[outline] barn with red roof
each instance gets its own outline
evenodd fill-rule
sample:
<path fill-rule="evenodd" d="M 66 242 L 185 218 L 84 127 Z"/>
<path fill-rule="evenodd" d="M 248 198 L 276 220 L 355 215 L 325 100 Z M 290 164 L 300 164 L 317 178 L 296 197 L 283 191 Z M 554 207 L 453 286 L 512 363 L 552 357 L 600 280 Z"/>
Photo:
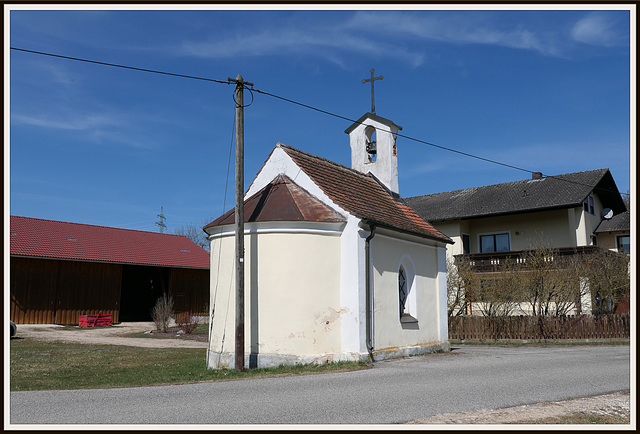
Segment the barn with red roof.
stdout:
<path fill-rule="evenodd" d="M 151 310 L 158 298 L 165 294 L 173 297 L 176 313 L 208 314 L 208 292 L 209 254 L 185 236 L 149 232 L 17 216 L 10 216 L 10 267 L 11 319 L 18 324 L 78 324 L 80 315 L 111 314 L 114 322 L 151 320 Z"/>

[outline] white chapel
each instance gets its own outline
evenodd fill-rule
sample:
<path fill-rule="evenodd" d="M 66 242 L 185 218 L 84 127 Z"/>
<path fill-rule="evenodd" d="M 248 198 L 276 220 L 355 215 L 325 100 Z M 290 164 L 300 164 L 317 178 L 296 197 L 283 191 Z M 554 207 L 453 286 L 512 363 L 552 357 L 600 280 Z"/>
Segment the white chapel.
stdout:
<path fill-rule="evenodd" d="M 449 349 L 447 316 L 446 263 L 446 245 L 453 242 L 420 217 L 399 195 L 396 134 L 401 127 L 373 113 L 367 113 L 346 130 L 351 148 L 351 168 L 282 144 L 277 144 L 244 195 L 245 295 L 245 367 L 265 367 L 283 364 L 320 363 L 347 360 L 377 360 Z M 234 368 L 235 298 L 234 209 L 204 227 L 210 239 L 211 265 L 210 330 L 207 364 L 209 369 Z"/>

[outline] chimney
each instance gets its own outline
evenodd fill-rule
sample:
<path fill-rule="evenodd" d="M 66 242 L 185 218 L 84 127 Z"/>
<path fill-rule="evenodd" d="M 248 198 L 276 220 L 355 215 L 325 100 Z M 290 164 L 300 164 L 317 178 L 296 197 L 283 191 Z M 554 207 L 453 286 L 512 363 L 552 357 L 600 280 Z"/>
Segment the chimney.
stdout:
<path fill-rule="evenodd" d="M 533 180 L 537 179 L 541 179 L 542 177 L 542 173 L 540 172 L 532 172 L 532 178 Z"/>

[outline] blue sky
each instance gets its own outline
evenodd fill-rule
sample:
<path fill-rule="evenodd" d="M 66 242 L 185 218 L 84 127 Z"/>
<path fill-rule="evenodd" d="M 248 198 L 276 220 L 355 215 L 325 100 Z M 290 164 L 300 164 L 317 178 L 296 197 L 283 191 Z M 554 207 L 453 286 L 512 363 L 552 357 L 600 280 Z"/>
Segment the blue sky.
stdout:
<path fill-rule="evenodd" d="M 234 106 L 232 85 L 134 71 L 8 50 L 12 47 L 224 81 L 239 74 L 257 89 L 355 120 L 370 110 L 370 85 L 361 83 L 373 67 L 384 79 L 375 83 L 375 112 L 403 127 L 402 135 L 548 175 L 608 167 L 623 194 L 631 188 L 630 121 L 630 11 L 624 10 L 416 10 L 345 10 L 310 10 L 260 10 L 116 10 L 91 6 L 86 10 L 16 10 L 4 11 L 11 37 L 5 41 L 5 74 L 10 76 L 10 111 L 9 150 L 5 142 L 5 182 L 10 169 L 10 214 L 15 215 L 153 231 L 162 205 L 169 233 L 186 224 L 200 225 L 233 207 L 233 160 L 229 174 L 229 186 L 225 204 L 225 187 L 233 135 Z M 254 101 L 245 110 L 245 178 L 247 187 L 278 141 L 345 165 L 350 165 L 349 140 L 344 131 L 351 122 L 258 93 L 245 93 L 245 102 Z M 398 144 L 400 193 L 406 197 L 530 178 L 531 174 L 441 150 L 400 136 Z"/>

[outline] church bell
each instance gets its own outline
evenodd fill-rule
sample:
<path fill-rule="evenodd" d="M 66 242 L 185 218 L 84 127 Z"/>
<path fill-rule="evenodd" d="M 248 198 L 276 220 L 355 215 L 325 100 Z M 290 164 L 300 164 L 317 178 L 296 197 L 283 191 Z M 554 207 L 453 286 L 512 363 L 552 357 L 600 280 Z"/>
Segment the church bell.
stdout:
<path fill-rule="evenodd" d="M 375 141 L 371 141 L 367 140 L 366 145 L 366 150 L 369 154 L 373 155 L 377 154 L 377 150 L 376 143 Z"/>

